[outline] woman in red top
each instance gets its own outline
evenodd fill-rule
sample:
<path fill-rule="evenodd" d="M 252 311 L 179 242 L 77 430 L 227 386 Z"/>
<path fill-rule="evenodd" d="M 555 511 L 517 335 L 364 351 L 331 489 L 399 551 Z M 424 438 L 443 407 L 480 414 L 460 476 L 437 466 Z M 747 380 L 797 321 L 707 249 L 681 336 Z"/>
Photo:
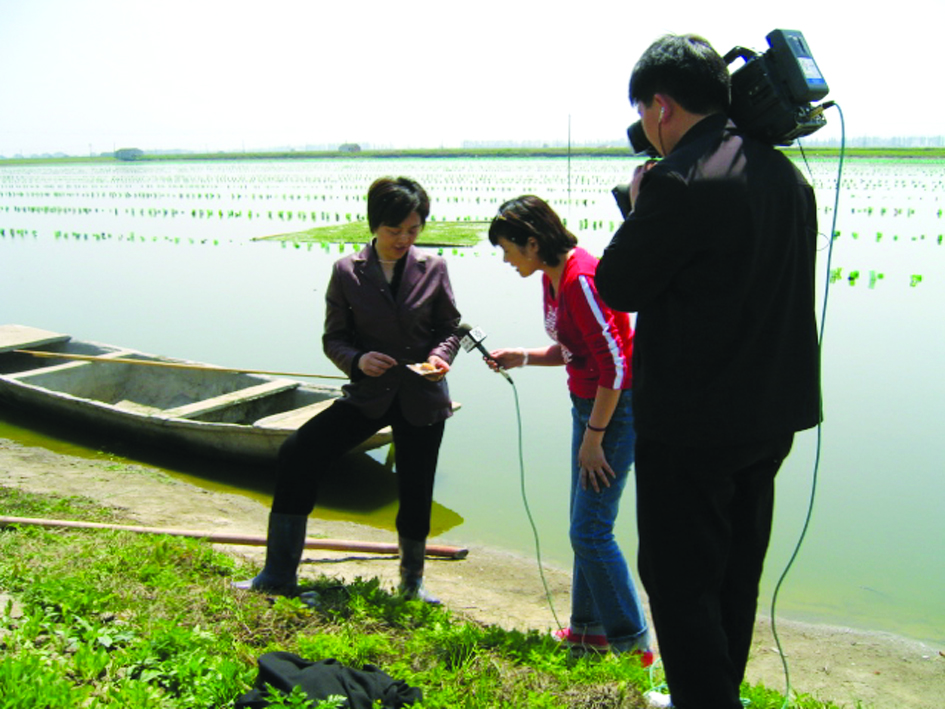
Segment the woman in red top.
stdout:
<path fill-rule="evenodd" d="M 609 309 L 598 297 L 594 277 L 598 260 L 580 246 L 549 205 L 538 197 L 527 195 L 505 202 L 490 225 L 489 240 L 504 251 L 504 259 L 524 277 L 542 272 L 545 329 L 555 344 L 537 349 L 499 349 L 490 353 L 502 367 L 565 365 L 572 402 L 573 433 L 570 514 L 570 537 L 574 555 L 570 628 L 557 631 L 556 636 L 574 647 L 639 653 L 645 665 L 652 662 L 645 616 L 625 559 L 614 538 L 613 527 L 634 454 L 635 439 L 631 406 L 631 358 L 633 334 L 627 314 Z"/>

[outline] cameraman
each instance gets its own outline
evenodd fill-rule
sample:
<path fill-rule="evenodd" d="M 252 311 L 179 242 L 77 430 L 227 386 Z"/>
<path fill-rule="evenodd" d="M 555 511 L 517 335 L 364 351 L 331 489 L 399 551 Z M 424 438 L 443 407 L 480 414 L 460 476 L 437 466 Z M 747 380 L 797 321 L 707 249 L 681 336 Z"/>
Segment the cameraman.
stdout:
<path fill-rule="evenodd" d="M 771 529 L 775 475 L 790 450 L 795 432 L 816 426 L 820 420 L 819 355 L 814 307 L 817 224 L 813 190 L 789 160 L 770 145 L 741 135 L 726 116 L 730 103 L 730 77 L 724 60 L 701 37 L 669 35 L 654 42 L 637 62 L 630 80 L 630 100 L 639 113 L 645 135 L 664 159 L 636 170 L 631 187 L 633 209 L 605 251 L 595 274 L 599 293 L 610 308 L 637 313 L 633 369 L 633 402 L 637 426 L 636 465 L 640 573 L 648 597 L 674 708 L 678 709 L 740 709 L 739 691 L 751 646 L 759 584 Z M 650 692 L 651 706 L 669 706 L 669 697 Z"/>

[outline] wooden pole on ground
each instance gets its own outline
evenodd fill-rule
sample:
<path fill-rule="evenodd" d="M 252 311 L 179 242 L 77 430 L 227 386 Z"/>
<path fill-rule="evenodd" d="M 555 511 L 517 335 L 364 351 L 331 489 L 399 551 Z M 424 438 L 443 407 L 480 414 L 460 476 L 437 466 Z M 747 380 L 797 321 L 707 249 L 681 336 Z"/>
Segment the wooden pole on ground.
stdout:
<path fill-rule="evenodd" d="M 266 536 L 192 531 L 169 528 L 159 528 L 78 521 L 0 516 L 0 527 L 11 525 L 21 525 L 76 529 L 98 529 L 201 539 L 214 543 L 255 546 L 266 546 Z M 348 540 L 310 539 L 305 542 L 305 549 L 313 549 L 395 555 L 399 554 L 397 544 L 376 542 Z M 454 559 L 464 559 L 468 554 L 468 549 L 444 545 L 426 544 L 426 556 Z"/>

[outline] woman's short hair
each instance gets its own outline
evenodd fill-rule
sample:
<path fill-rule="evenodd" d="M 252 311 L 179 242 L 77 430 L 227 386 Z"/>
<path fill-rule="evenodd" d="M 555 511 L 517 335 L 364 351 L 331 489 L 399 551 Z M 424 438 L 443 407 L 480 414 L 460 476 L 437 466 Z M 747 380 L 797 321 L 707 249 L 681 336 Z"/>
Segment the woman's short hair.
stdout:
<path fill-rule="evenodd" d="M 731 80 L 727 65 L 724 60 L 705 39 L 697 35 L 677 35 L 667 34 L 655 41 L 638 60 L 632 72 L 629 87 L 629 97 L 632 104 L 642 103 L 648 107 L 656 94 L 665 94 L 671 97 L 684 109 L 692 113 L 704 115 L 720 112 L 727 113 L 730 106 Z"/>
<path fill-rule="evenodd" d="M 414 180 L 404 177 L 383 177 L 376 180 L 368 189 L 367 210 L 369 228 L 372 235 L 381 225 L 398 226 L 413 212 L 417 212 L 421 221 L 421 226 L 425 225 L 430 209 L 430 203 L 426 191 Z"/>
<path fill-rule="evenodd" d="M 497 216 L 493 218 L 489 231 L 489 240 L 494 245 L 498 245 L 499 238 L 503 238 L 520 247 L 524 247 L 530 238 L 537 240 L 539 257 L 546 265 L 557 266 L 563 257 L 577 244 L 577 239 L 565 226 L 555 211 L 542 199 L 533 195 L 524 195 L 508 201 L 500 206 Z"/>

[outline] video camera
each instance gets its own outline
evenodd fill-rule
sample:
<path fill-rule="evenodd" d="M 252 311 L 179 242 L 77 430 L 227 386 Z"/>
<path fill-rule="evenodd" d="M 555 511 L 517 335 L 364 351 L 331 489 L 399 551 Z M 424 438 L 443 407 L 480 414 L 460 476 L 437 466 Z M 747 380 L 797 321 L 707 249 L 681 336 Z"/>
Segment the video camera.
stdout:
<path fill-rule="evenodd" d="M 811 105 L 826 96 L 829 89 L 801 32 L 792 30 L 774 30 L 765 37 L 770 48 L 763 54 L 741 47 L 732 48 L 723 58 L 728 65 L 740 57 L 746 62 L 731 74 L 731 103 L 729 116 L 740 132 L 775 145 L 788 146 L 796 139 L 810 134 L 827 124 L 823 114 L 824 106 Z M 641 120 L 628 127 L 627 132 L 633 154 L 659 157 L 659 153 L 645 136 Z M 612 191 L 624 217 L 630 212 L 628 185 L 619 185 Z"/>

